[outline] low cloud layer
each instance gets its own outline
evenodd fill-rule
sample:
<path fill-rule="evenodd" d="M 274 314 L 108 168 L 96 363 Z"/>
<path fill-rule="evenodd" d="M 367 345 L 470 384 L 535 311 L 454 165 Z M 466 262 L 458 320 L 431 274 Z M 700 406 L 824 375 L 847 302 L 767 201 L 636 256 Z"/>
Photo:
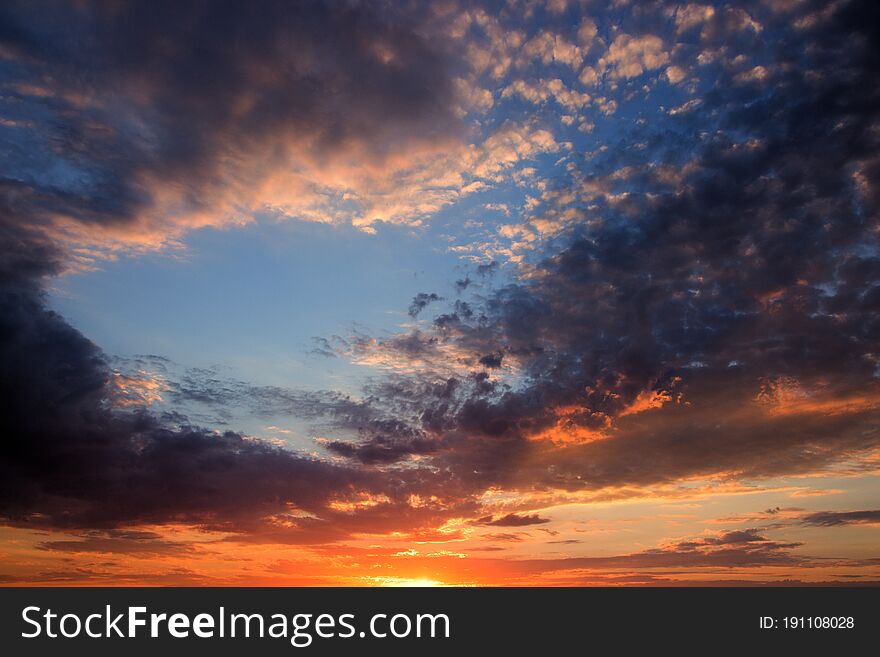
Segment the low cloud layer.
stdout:
<path fill-rule="evenodd" d="M 825 527 L 843 526 L 857 524 L 880 524 L 880 510 L 867 510 L 863 511 L 853 511 L 841 512 L 829 511 L 813 513 L 809 514 L 802 518 L 802 523 L 806 525 Z"/>

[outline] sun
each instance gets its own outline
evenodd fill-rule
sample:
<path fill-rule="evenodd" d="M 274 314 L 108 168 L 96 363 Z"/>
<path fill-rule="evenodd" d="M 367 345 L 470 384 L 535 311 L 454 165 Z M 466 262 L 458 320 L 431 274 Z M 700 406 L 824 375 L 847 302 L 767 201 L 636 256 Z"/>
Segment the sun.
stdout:
<path fill-rule="evenodd" d="M 380 586 L 387 587 L 445 587 L 449 585 L 439 581 L 427 578 L 406 578 L 391 577 L 385 578 L 380 582 Z"/>

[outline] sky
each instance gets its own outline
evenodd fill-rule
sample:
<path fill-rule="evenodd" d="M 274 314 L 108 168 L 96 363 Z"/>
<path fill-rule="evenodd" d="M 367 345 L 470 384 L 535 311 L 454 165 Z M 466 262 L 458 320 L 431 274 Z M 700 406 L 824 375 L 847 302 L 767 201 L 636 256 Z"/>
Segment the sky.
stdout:
<path fill-rule="evenodd" d="M 703 4 L 577 0 L 473 2 L 156 2 L 5 2 L 0 12 L 0 585 L 678 585 L 880 584 L 880 19 L 875 2 L 787 0 Z"/>

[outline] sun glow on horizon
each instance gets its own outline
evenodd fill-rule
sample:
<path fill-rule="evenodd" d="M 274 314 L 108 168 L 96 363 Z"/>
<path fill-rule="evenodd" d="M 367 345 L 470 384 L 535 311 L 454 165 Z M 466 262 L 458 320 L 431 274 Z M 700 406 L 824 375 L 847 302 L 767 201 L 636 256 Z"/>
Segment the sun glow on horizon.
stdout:
<path fill-rule="evenodd" d="M 375 584 L 382 587 L 404 587 L 429 588 L 448 587 L 452 585 L 436 580 L 428 578 L 414 578 L 392 577 L 375 578 Z"/>

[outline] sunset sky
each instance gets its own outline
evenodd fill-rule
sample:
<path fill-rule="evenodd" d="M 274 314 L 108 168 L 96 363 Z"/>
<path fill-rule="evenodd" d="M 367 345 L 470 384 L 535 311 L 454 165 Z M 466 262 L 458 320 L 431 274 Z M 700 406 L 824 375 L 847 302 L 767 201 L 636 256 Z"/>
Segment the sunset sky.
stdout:
<path fill-rule="evenodd" d="M 790 0 L 713 4 L 579 0 L 472 2 L 122 2 L 0 3 L 0 583 L 44 585 L 657 585 L 880 582 L 880 16 L 875 2 Z"/>

